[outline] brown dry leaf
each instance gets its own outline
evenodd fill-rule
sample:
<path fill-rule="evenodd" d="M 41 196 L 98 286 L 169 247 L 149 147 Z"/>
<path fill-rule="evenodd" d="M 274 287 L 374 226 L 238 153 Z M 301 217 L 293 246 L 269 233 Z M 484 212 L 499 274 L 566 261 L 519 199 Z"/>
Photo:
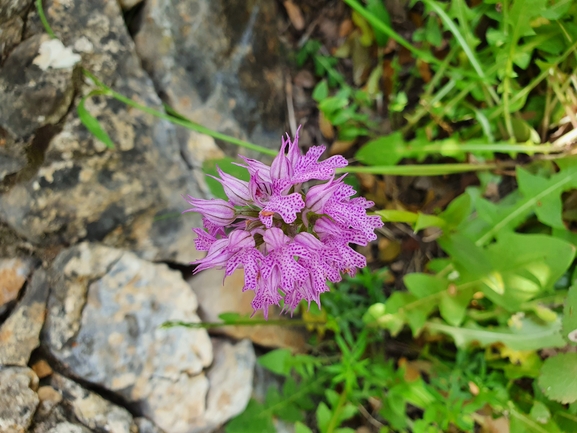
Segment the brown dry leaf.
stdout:
<path fill-rule="evenodd" d="M 352 31 L 354 27 L 351 19 L 344 19 L 346 20 L 342 21 L 339 27 L 339 36 L 341 37 L 345 37 L 349 35 Z"/>
<path fill-rule="evenodd" d="M 404 378 L 406 382 L 412 382 L 418 380 L 420 376 L 419 370 L 410 362 L 405 358 L 403 357 L 399 359 L 398 364 L 399 368 L 405 367 Z"/>
<path fill-rule="evenodd" d="M 355 430 L 355 433 L 371 433 L 371 431 L 368 427 L 364 426 L 361 426 Z"/>
<path fill-rule="evenodd" d="M 295 86 L 301 87 L 304 88 L 312 88 L 315 84 L 315 79 L 313 75 L 310 71 L 304 70 L 302 70 L 298 72 L 294 78 L 294 82 Z"/>
<path fill-rule="evenodd" d="M 366 80 L 370 72 L 371 68 L 371 59 L 369 47 L 363 45 L 359 38 L 355 38 L 353 43 L 352 56 L 351 55 L 353 66 L 353 81 L 356 86 L 362 85 Z"/>
<path fill-rule="evenodd" d="M 509 421 L 506 417 L 502 417 L 494 419 L 490 416 L 483 416 L 484 424 L 483 422 L 481 433 L 510 433 Z"/>
<path fill-rule="evenodd" d="M 46 361 L 41 359 L 33 364 L 31 368 L 35 372 L 39 379 L 49 376 L 54 372 L 50 366 Z"/>
<path fill-rule="evenodd" d="M 469 389 L 472 395 L 476 396 L 479 394 L 480 390 L 478 386 L 478 385 L 471 381 L 469 381 L 468 384 Z"/>
<path fill-rule="evenodd" d="M 397 258 L 401 251 L 401 245 L 398 241 L 385 238 L 380 238 L 378 242 L 379 254 L 379 260 L 386 262 L 391 262 Z"/>
<path fill-rule="evenodd" d="M 391 60 L 384 60 L 382 65 L 383 69 L 383 81 L 384 95 L 387 99 L 392 94 L 393 90 L 393 84 L 392 79 L 394 76 L 394 71 L 391 65 Z"/>
<path fill-rule="evenodd" d="M 291 0 L 287 0 L 283 2 L 283 3 L 288 15 L 291 22 L 295 28 L 295 29 L 300 31 L 304 29 L 305 25 L 305 21 L 303 17 L 302 13 L 298 5 L 294 4 Z"/>
<path fill-rule="evenodd" d="M 332 125 L 328 119 L 325 116 L 321 110 L 319 113 L 319 127 L 321 132 L 324 137 L 330 140 L 334 139 L 334 129 Z"/>
<path fill-rule="evenodd" d="M 410 51 L 404 47 L 400 47 L 398 54 L 399 62 L 402 66 L 403 65 L 413 62 L 413 57 Z"/>
<path fill-rule="evenodd" d="M 417 63 L 418 70 L 421 77 L 425 83 L 429 83 L 430 82 L 432 78 L 432 74 L 430 69 L 429 64 L 421 60 L 418 60 Z"/>
<path fill-rule="evenodd" d="M 372 190 L 377 180 L 375 175 L 366 173 L 357 173 L 357 178 L 358 178 L 361 185 L 365 190 Z"/>
<path fill-rule="evenodd" d="M 336 140 L 332 145 L 329 152 L 331 156 L 333 155 L 345 153 L 347 151 L 355 144 L 356 140 L 345 141 L 341 140 Z"/>

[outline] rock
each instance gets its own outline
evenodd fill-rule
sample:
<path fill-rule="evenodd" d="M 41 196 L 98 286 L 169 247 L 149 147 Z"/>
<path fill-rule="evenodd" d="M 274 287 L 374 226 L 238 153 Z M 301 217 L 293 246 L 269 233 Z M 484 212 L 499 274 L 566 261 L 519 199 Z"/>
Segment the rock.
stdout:
<path fill-rule="evenodd" d="M 78 117 L 77 109 L 81 99 L 94 88 L 76 76 L 67 81 L 75 86 L 76 97 L 63 120 L 54 129 L 47 126 L 36 129 L 39 122 L 12 127 L 2 126 L 8 134 L 33 134 L 34 138 L 26 155 L 17 152 L 22 146 L 11 147 L 8 172 L 26 163 L 5 193 L 0 196 L 0 217 L 18 234 L 38 247 L 74 244 L 82 240 L 97 241 L 137 252 L 142 258 L 188 263 L 199 256 L 193 244 L 189 227 L 201 224 L 197 215 L 180 216 L 186 205 L 181 195 L 203 196 L 198 163 L 189 165 L 181 155 L 187 144 L 178 140 L 178 129 L 169 123 L 132 108 L 114 99 L 95 96 L 86 100 L 85 107 L 100 123 L 115 144 L 115 149 L 108 149 L 87 130 Z M 142 69 L 116 0 L 74 0 L 60 1 L 44 0 L 44 8 L 54 30 L 66 47 L 72 47 L 83 56 L 80 66 L 92 72 L 102 81 L 127 97 L 147 106 L 163 110 L 151 80 Z M 26 27 L 26 36 L 36 41 L 43 30 L 36 14 L 31 12 Z M 3 66 L 2 72 L 13 87 L 17 84 L 22 68 Z M 5 66 L 15 56 L 14 51 L 6 61 Z M 50 68 L 39 77 L 52 72 Z M 28 105 L 23 110 L 32 110 Z"/>
<path fill-rule="evenodd" d="M 0 259 L 0 316 L 4 314 L 12 305 L 17 298 L 19 293 L 31 271 L 34 265 L 34 260 L 30 258 L 13 258 L 11 259 Z"/>
<path fill-rule="evenodd" d="M 24 22 L 20 16 L 16 16 L 11 18 L 11 19 L 4 23 L 0 24 L 0 64 L 7 53 L 15 46 L 21 41 L 23 28 L 24 28 Z"/>
<path fill-rule="evenodd" d="M 31 367 L 32 369 L 40 379 L 50 376 L 53 372 L 52 368 L 50 366 L 45 360 L 41 359 L 33 364 Z"/>
<path fill-rule="evenodd" d="M 71 380 L 59 374 L 54 374 L 51 378 L 51 387 L 45 387 L 53 390 L 58 394 L 63 394 L 65 404 L 71 408 L 77 420 L 85 426 L 94 431 L 105 431 L 113 433 L 131 433 L 135 427 L 132 416 L 127 410 L 115 405 L 96 394 L 83 388 L 79 385 Z"/>
<path fill-rule="evenodd" d="M 223 271 L 211 269 L 203 271 L 187 280 L 197 297 L 199 304 L 199 316 L 206 322 L 218 322 L 220 314 L 231 312 L 249 316 L 253 311 L 251 304 L 254 295 L 252 291 L 241 292 L 244 284 L 244 275 L 242 271 L 237 271 L 231 276 L 226 278 L 223 285 Z M 228 326 L 214 330 L 214 333 L 224 334 L 236 339 L 250 338 L 256 344 L 268 347 L 282 347 L 289 348 L 296 353 L 304 351 L 306 343 L 305 334 L 296 328 L 285 326 L 257 325 L 255 326 Z M 262 318 L 262 314 L 255 316 Z"/>
<path fill-rule="evenodd" d="M 16 308 L 0 328 L 0 365 L 11 365 L 26 366 L 29 360 L 31 352 L 39 345 L 39 335 L 44 322 L 46 310 L 46 301 L 48 294 L 48 286 L 45 273 L 41 268 L 34 273 L 31 282 L 24 296 Z"/>
<path fill-rule="evenodd" d="M 214 361 L 207 375 L 210 387 L 208 392 L 206 412 L 201 422 L 197 422 L 192 432 L 197 433 L 209 433 L 228 420 L 239 414 L 246 408 L 252 393 L 253 374 L 256 358 L 252 344 L 249 340 L 244 340 L 234 345 L 228 342 L 213 339 Z"/>
<path fill-rule="evenodd" d="M 135 38 L 136 48 L 145 68 L 152 77 L 159 92 L 172 108 L 201 125 L 276 149 L 285 130 L 285 113 L 286 101 L 277 18 L 279 14 L 277 4 L 274 0 L 227 1 L 192 0 L 184 2 L 179 0 L 149 0 L 145 4 Z M 234 155 L 240 150 L 235 147 L 228 147 Z"/>
<path fill-rule="evenodd" d="M 0 0 L 0 24 L 1 24 L 13 17 L 20 14 L 30 7 L 33 0 Z"/>
<path fill-rule="evenodd" d="M 142 3 L 143 0 L 119 0 L 121 6 L 123 10 L 128 10 L 133 8 L 139 4 Z"/>
<path fill-rule="evenodd" d="M 30 153 L 35 132 L 42 128 L 46 128 L 57 123 L 66 113 L 72 101 L 74 90 L 72 77 L 73 73 L 72 68 L 42 70 L 32 62 L 37 57 L 41 44 L 51 39 L 46 35 L 37 35 L 26 40 L 17 46 L 4 62 L 0 71 L 0 92 L 3 96 L 3 102 L 0 106 L 0 139 L 4 144 L 0 149 L 0 180 L 24 167 L 27 162 L 26 152 Z M 35 148 L 39 145 L 37 140 Z M 39 139 L 43 134 L 38 134 Z"/>
<path fill-rule="evenodd" d="M 159 328 L 166 320 L 198 321 L 196 297 L 178 272 L 171 270 L 164 264 L 153 264 L 140 259 L 134 254 L 95 244 L 83 243 L 64 251 L 58 256 L 49 270 L 51 289 L 48 305 L 48 313 L 43 335 L 44 345 L 69 374 L 107 389 L 116 393 L 129 403 L 135 405 L 141 413 L 169 433 L 185 432 L 186 418 L 192 419 L 204 413 L 208 381 L 202 371 L 212 363 L 212 347 L 205 329 Z"/>
<path fill-rule="evenodd" d="M 39 397 L 35 391 L 38 387 L 38 379 L 34 372 L 28 368 L 14 367 L 9 367 L 0 369 L 0 431 L 4 433 L 22 433 L 26 432 L 32 421 L 35 412 L 39 402 Z"/>
<path fill-rule="evenodd" d="M 141 417 L 136 417 L 134 421 L 138 429 L 138 433 L 165 433 L 155 425 L 149 420 L 145 418 Z"/>
<path fill-rule="evenodd" d="M 52 411 L 62 400 L 62 394 L 51 386 L 43 386 L 38 389 L 38 396 L 40 401 L 39 405 L 35 414 L 35 418 L 38 419 L 46 418 Z"/>

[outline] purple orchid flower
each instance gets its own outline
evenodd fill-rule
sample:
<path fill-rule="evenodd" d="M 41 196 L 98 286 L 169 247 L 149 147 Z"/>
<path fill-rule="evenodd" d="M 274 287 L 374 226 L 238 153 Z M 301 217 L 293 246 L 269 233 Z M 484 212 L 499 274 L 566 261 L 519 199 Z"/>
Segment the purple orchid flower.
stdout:
<path fill-rule="evenodd" d="M 328 282 L 339 282 L 344 274 L 354 275 L 357 269 L 366 266 L 366 258 L 351 248 L 350 244 L 365 245 L 376 238 L 374 230 L 384 225 L 379 216 L 367 216 L 366 210 L 375 204 L 362 197 L 352 198 L 357 192 L 343 181 L 345 175 L 335 180 L 335 169 L 345 167 L 348 162 L 341 155 L 318 161 L 325 150 L 324 146 L 313 146 L 304 154 L 299 150 L 297 130 L 296 138 L 283 137 L 280 152 L 270 166 L 249 158 L 243 158 L 245 167 L 251 176 L 248 183 L 218 170 L 219 177 L 213 177 L 222 184 L 229 201 L 219 199 L 205 200 L 186 197 L 192 208 L 186 211 L 199 212 L 203 217 L 203 228 L 194 228 L 196 250 L 208 252 L 206 257 L 195 262 L 195 273 L 211 268 L 222 268 L 229 277 L 236 269 L 243 268 L 245 277 L 243 291 L 252 290 L 255 294 L 252 304 L 254 311 L 262 310 L 266 319 L 270 305 L 279 305 L 284 300 L 284 310 L 294 311 L 301 301 L 320 303 L 320 294 L 329 290 Z M 310 181 L 325 181 L 309 187 L 305 183 Z"/>

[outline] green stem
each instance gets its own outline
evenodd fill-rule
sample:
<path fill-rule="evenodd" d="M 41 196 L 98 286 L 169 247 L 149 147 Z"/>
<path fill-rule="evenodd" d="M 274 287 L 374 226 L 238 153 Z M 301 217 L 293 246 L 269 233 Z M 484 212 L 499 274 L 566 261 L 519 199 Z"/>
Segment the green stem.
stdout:
<path fill-rule="evenodd" d="M 143 112 L 186 128 L 238 146 L 259 152 L 267 155 L 276 156 L 278 152 L 228 135 L 217 132 L 179 116 L 179 117 L 165 113 L 141 104 L 113 90 L 100 81 L 91 73 L 84 69 L 83 73 L 96 83 L 95 84 L 102 89 L 105 95 L 112 97 L 122 102 Z"/>
<path fill-rule="evenodd" d="M 256 326 L 260 325 L 275 326 L 295 326 L 318 325 L 326 325 L 326 322 L 322 321 L 293 320 L 279 319 L 275 320 L 257 319 L 239 319 L 239 320 L 227 322 L 194 322 L 172 321 L 166 321 L 160 327 L 165 329 L 175 327 L 183 327 L 196 329 L 200 328 L 205 329 L 221 328 L 227 326 Z"/>
<path fill-rule="evenodd" d="M 347 391 L 343 390 L 337 403 L 337 405 L 332 413 L 329 423 L 327 427 L 326 433 L 332 433 L 338 428 L 339 424 L 339 419 L 347 399 Z"/>
<path fill-rule="evenodd" d="M 46 17 L 43 9 L 42 0 L 36 0 L 35 4 L 39 18 L 47 34 L 53 39 L 57 39 L 57 37 L 53 31 Z"/>
<path fill-rule="evenodd" d="M 336 173 L 362 173 L 387 175 L 408 176 L 431 176 L 446 175 L 474 171 L 490 170 L 502 167 L 504 165 L 490 164 L 429 164 L 427 165 L 411 165 L 389 166 L 351 166 L 344 168 L 337 169 Z"/>

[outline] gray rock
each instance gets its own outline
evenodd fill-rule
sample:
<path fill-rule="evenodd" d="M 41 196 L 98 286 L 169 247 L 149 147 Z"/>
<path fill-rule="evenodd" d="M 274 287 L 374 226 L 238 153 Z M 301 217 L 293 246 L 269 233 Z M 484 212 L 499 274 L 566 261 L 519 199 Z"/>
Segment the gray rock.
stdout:
<path fill-rule="evenodd" d="M 256 358 L 252 344 L 249 340 L 244 340 L 233 345 L 229 342 L 213 339 L 214 361 L 212 366 L 207 375 L 210 387 L 207 398 L 207 408 L 201 424 L 197 423 L 194 433 L 204 433 L 211 432 L 217 427 L 242 412 L 246 407 L 251 397 L 253 376 Z"/>
<path fill-rule="evenodd" d="M 4 23 L 0 24 L 0 63 L 1 63 L 6 54 L 17 44 L 21 41 L 23 28 L 24 28 L 24 22 L 20 16 L 15 16 L 10 19 Z"/>
<path fill-rule="evenodd" d="M 180 216 L 186 205 L 181 194 L 203 195 L 196 181 L 200 174 L 193 163 L 190 167 L 181 156 L 181 146 L 174 126 L 110 98 L 92 97 L 86 101 L 86 109 L 98 119 L 115 144 L 115 150 L 108 149 L 85 128 L 78 117 L 77 108 L 81 98 L 93 89 L 79 78 L 70 81 L 75 84 L 77 96 L 63 122 L 53 129 L 40 128 L 35 131 L 36 125 L 20 125 L 19 133 L 34 133 L 35 141 L 30 148 L 35 160 L 22 169 L 14 183 L 0 198 L 0 217 L 17 233 L 38 247 L 76 243 L 82 240 L 101 241 L 108 245 L 136 251 L 142 258 L 187 263 L 199 257 L 191 239 L 190 226 L 201 225 L 197 215 Z M 116 0 L 78 0 L 60 1 L 44 0 L 44 8 L 55 32 L 67 47 L 72 47 L 82 55 L 81 66 L 93 72 L 99 79 L 119 92 L 145 105 L 163 110 L 151 80 L 141 68 Z M 35 13 L 31 13 L 26 26 L 26 37 L 44 32 Z M 29 150 L 26 155 L 12 152 L 5 171 L 9 171 L 31 157 Z M 21 70 L 6 66 L 1 69 L 16 83 Z"/>
<path fill-rule="evenodd" d="M 30 7 L 33 1 L 34 0 L 0 0 L 0 24 L 19 14 L 20 14 Z"/>
<path fill-rule="evenodd" d="M 35 392 L 38 387 L 38 378 L 31 369 L 18 367 L 0 368 L 0 431 L 4 433 L 22 433 L 26 432 L 31 423 L 39 401 L 37 393 Z"/>
<path fill-rule="evenodd" d="M 149 420 L 145 418 L 141 417 L 136 417 L 134 421 L 138 429 L 138 433 L 165 433 L 162 430 L 155 425 Z"/>
<path fill-rule="evenodd" d="M 123 10 L 128 10 L 134 7 L 142 2 L 144 0 L 119 0 L 119 2 Z"/>
<path fill-rule="evenodd" d="M 154 80 L 156 87 L 170 106 L 189 118 L 207 127 L 268 146 L 277 148 L 284 130 L 286 101 L 277 22 L 279 12 L 275 0 L 226 1 L 190 0 L 185 2 L 178 0 L 148 0 L 145 4 L 140 25 L 135 37 L 136 48 L 145 68 Z M 230 148 L 233 153 L 239 152 L 237 148 Z"/>
<path fill-rule="evenodd" d="M 63 252 L 57 257 L 49 271 L 51 282 L 51 292 L 48 303 L 48 313 L 43 335 L 45 346 L 70 374 L 103 387 L 120 395 L 127 401 L 138 406 L 144 415 L 169 433 L 186 432 L 186 417 L 193 418 L 204 414 L 208 381 L 202 372 L 212 361 L 212 347 L 208 335 L 204 329 L 191 330 L 182 328 L 160 329 L 160 325 L 168 320 L 198 321 L 196 297 L 178 272 L 171 270 L 165 265 L 146 262 L 133 254 L 94 244 L 82 243 Z"/>
<path fill-rule="evenodd" d="M 30 258 L 13 258 L 11 259 L 0 259 L 0 315 L 2 315 L 10 308 L 17 298 L 20 291 L 31 272 L 35 262 Z"/>
<path fill-rule="evenodd" d="M 30 284 L 23 298 L 9 317 L 0 328 L 0 365 L 11 365 L 26 366 L 29 360 L 31 352 L 39 345 L 39 335 L 44 322 L 46 310 L 46 301 L 49 290 L 45 272 L 40 268 L 34 274 Z"/>
<path fill-rule="evenodd" d="M 136 426 L 133 421 L 132 415 L 125 409 L 115 405 L 96 394 L 83 388 L 77 383 L 58 374 L 53 374 L 50 381 L 51 385 L 55 391 L 60 393 L 64 398 L 63 402 L 72 409 L 73 414 L 80 423 L 94 431 L 106 431 L 112 433 L 130 433 L 134 430 Z"/>
<path fill-rule="evenodd" d="M 72 68 L 41 70 L 33 61 L 38 55 L 40 45 L 50 39 L 47 35 L 37 35 L 26 40 L 17 46 L 4 62 L 0 71 L 0 93 L 3 99 L 0 108 L 0 140 L 4 145 L 0 147 L 0 181 L 8 175 L 17 172 L 27 164 L 26 152 L 31 152 L 30 147 L 36 132 L 41 128 L 56 124 L 67 112 L 71 104 L 74 92 L 74 87 L 72 78 L 73 72 Z"/>

